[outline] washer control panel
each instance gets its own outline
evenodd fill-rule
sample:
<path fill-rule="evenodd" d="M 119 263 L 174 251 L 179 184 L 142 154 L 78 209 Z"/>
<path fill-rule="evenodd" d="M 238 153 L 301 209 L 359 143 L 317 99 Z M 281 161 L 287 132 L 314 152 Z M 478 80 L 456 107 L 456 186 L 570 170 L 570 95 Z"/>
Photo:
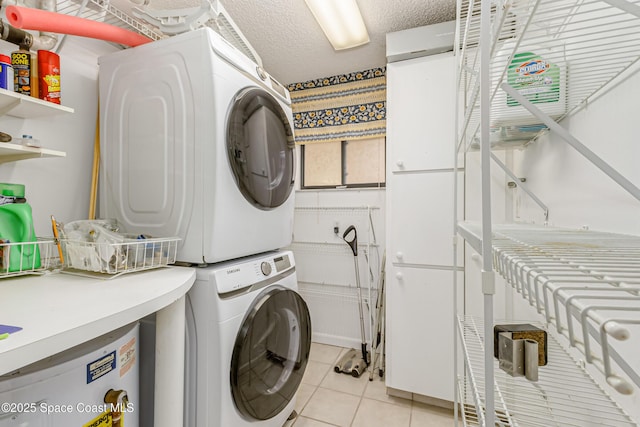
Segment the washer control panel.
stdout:
<path fill-rule="evenodd" d="M 277 273 L 278 272 L 282 271 L 291 267 L 291 262 L 288 255 L 287 254 L 283 254 L 283 255 L 276 257 L 273 259 L 276 269 Z"/>
<path fill-rule="evenodd" d="M 218 294 L 223 294 L 240 290 L 269 279 L 265 278 L 273 277 L 281 273 L 286 275 L 286 271 L 294 269 L 294 261 L 293 254 L 287 250 L 278 254 L 258 257 L 249 261 L 231 261 L 227 263 L 221 263 L 214 273 Z"/>

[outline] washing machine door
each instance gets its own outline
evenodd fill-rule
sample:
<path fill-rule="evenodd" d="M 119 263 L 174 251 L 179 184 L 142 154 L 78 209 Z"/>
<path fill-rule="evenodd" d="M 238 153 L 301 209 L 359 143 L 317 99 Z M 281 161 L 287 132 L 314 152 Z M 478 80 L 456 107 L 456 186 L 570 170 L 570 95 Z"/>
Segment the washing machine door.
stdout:
<path fill-rule="evenodd" d="M 274 97 L 266 91 L 256 86 L 244 89 L 237 93 L 232 102 L 227 124 L 227 150 L 230 163 L 236 182 L 243 196 L 256 207 L 266 210 L 276 208 L 287 200 L 293 188 L 295 176 L 295 149 L 292 129 L 289 117 Z"/>
<path fill-rule="evenodd" d="M 247 418 L 257 420 L 266 420 L 279 414 L 293 398 L 301 381 L 307 364 L 311 341 L 311 326 L 309 312 L 306 304 L 297 292 L 279 286 L 274 286 L 264 291 L 257 297 L 245 318 L 236 339 L 231 362 L 231 389 L 236 408 Z"/>

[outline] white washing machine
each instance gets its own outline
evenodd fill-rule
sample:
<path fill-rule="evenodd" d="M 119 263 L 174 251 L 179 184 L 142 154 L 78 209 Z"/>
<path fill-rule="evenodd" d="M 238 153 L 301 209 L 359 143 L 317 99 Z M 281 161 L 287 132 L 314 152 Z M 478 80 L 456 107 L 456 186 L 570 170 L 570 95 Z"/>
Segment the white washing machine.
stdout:
<path fill-rule="evenodd" d="M 139 427 L 139 382 L 138 323 L 119 329 L 88 342 L 0 377 L 0 427 L 68 427 L 72 426 L 119 427 Z"/>
<path fill-rule="evenodd" d="M 197 279 L 187 296 L 187 334 L 185 426 L 198 427 L 281 427 L 294 410 L 296 392 L 301 381 L 307 364 L 311 341 L 311 325 L 307 305 L 297 292 L 297 281 L 293 255 L 290 251 L 275 252 L 217 265 L 197 270 Z"/>
<path fill-rule="evenodd" d="M 111 54 L 99 59 L 101 150 L 99 211 L 102 218 L 116 218 L 127 231 L 160 237 L 177 236 L 183 238 L 178 253 L 178 261 L 199 264 L 213 263 L 278 249 L 289 245 L 292 239 L 294 198 L 295 157 L 289 91 L 211 29 L 203 28 L 198 30 Z"/>

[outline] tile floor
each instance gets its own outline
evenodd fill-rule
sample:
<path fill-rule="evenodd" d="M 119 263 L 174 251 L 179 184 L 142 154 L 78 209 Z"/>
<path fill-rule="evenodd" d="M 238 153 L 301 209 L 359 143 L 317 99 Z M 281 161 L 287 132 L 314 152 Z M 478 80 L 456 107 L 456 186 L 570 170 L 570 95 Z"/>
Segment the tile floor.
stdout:
<path fill-rule="evenodd" d="M 387 395 L 384 380 L 376 376 L 373 381 L 369 382 L 369 373 L 367 372 L 357 379 L 345 374 L 338 374 L 333 371 L 334 364 L 347 349 L 322 344 L 312 343 L 309 362 L 297 395 L 296 410 L 299 416 L 292 422 L 288 422 L 284 427 L 321 427 L 326 426 L 363 427 L 437 427 L 453 425 L 453 415 L 452 411 Z"/>

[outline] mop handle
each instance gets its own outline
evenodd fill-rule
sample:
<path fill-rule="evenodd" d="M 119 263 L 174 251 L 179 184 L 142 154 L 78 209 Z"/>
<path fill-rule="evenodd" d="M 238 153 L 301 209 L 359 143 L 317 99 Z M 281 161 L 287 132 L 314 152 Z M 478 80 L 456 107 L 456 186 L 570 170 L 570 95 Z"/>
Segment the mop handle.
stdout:
<path fill-rule="evenodd" d="M 361 343 L 362 357 L 367 367 L 369 364 L 367 348 L 364 325 L 364 320 L 362 304 L 362 298 L 361 291 L 360 280 L 357 255 L 355 255 L 354 258 L 356 280 L 356 284 L 358 297 L 358 304 L 360 320 L 361 338 Z"/>
<path fill-rule="evenodd" d="M 357 247 L 357 234 L 355 226 L 352 225 L 347 228 L 343 234 L 343 239 L 350 247 L 353 253 L 353 254 L 355 258 L 358 254 Z M 353 232 L 353 237 L 349 240 L 347 239 L 347 235 L 352 232 Z"/>
<path fill-rule="evenodd" d="M 364 318 L 362 304 L 362 299 L 360 281 L 357 253 L 357 232 L 355 226 L 352 225 L 347 228 L 343 234 L 343 239 L 350 247 L 354 256 L 354 260 L 356 280 L 356 284 L 358 299 L 358 304 L 360 320 L 361 337 L 362 341 L 361 342 L 362 358 L 367 367 L 369 364 L 364 325 Z M 349 239 L 346 237 L 352 233 L 353 233 Z"/>

